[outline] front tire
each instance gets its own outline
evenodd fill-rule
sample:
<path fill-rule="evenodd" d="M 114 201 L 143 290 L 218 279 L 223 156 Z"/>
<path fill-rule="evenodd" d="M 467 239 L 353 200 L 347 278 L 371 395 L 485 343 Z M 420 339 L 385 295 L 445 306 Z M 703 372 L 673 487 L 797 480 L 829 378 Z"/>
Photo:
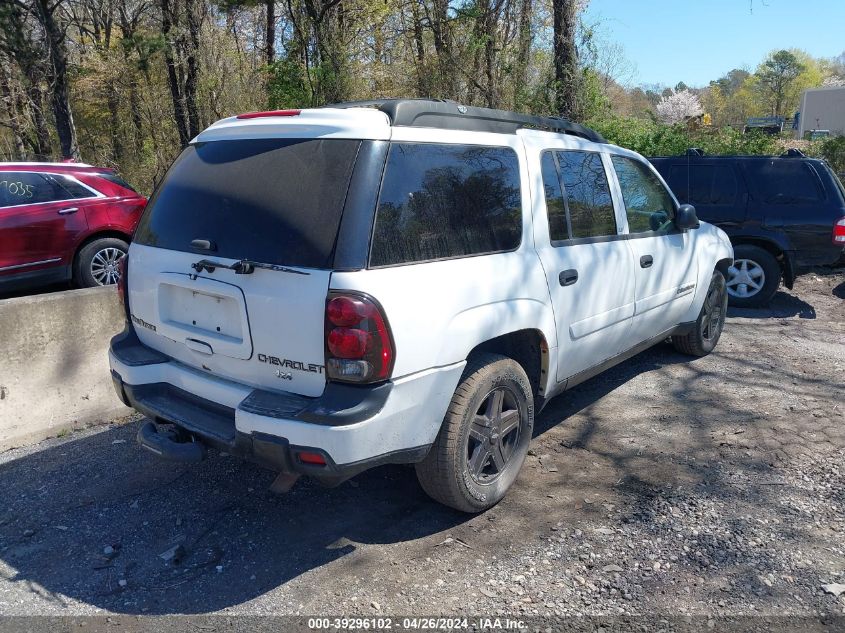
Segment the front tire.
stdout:
<path fill-rule="evenodd" d="M 781 278 L 781 268 L 774 255 L 760 247 L 747 244 L 741 244 L 734 247 L 734 264 L 729 268 L 727 282 L 727 286 L 730 306 L 744 308 L 754 308 L 766 306 L 770 301 L 779 287 Z"/>
<path fill-rule="evenodd" d="M 469 362 L 453 397 L 436 440 L 426 458 L 416 466 L 417 477 L 424 491 L 435 500 L 463 512 L 477 513 L 490 508 L 501 500 L 514 481 L 525 459 L 532 435 L 534 418 L 533 392 L 527 374 L 515 360 L 496 354 L 482 354 Z"/>
<path fill-rule="evenodd" d="M 724 276 L 719 270 L 713 272 L 706 297 L 700 313 L 693 330 L 682 336 L 672 336 L 672 343 L 679 352 L 686 354 L 700 357 L 709 354 L 715 347 L 722 333 L 727 310 L 728 298 L 726 283 Z"/>
<path fill-rule="evenodd" d="M 129 245 L 122 239 L 110 237 L 105 237 L 92 240 L 78 252 L 74 265 L 73 278 L 76 285 L 83 288 L 95 287 L 114 284 L 118 281 L 120 274 L 118 264 L 128 251 Z"/>

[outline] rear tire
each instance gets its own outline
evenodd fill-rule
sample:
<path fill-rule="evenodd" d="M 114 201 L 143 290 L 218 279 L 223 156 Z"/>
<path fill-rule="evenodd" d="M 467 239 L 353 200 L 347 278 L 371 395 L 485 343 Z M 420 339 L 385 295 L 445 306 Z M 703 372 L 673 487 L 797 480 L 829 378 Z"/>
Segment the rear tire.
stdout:
<path fill-rule="evenodd" d="M 745 308 L 754 308 L 766 306 L 770 301 L 779 287 L 782 273 L 777 259 L 769 251 L 757 246 L 746 244 L 741 244 L 734 247 L 734 263 L 729 269 L 727 283 L 729 298 L 729 304 L 734 307 Z"/>
<path fill-rule="evenodd" d="M 453 397 L 436 440 L 426 458 L 416 466 L 417 477 L 424 491 L 434 500 L 463 512 L 477 513 L 490 508 L 501 500 L 516 478 L 526 456 L 532 435 L 534 418 L 533 394 L 530 382 L 523 368 L 515 360 L 496 354 L 482 354 L 471 360 Z"/>
<path fill-rule="evenodd" d="M 73 279 L 76 286 L 84 288 L 115 284 L 119 278 L 119 269 L 116 264 L 128 253 L 129 245 L 122 239 L 110 237 L 104 237 L 93 240 L 80 249 L 74 261 Z"/>
<path fill-rule="evenodd" d="M 717 270 L 713 272 L 702 309 L 695 323 L 694 329 L 686 335 L 678 336 L 672 336 L 672 343 L 679 352 L 694 356 L 704 356 L 710 353 L 715 347 L 722 333 L 727 309 L 728 297 L 725 278 L 721 272 Z"/>

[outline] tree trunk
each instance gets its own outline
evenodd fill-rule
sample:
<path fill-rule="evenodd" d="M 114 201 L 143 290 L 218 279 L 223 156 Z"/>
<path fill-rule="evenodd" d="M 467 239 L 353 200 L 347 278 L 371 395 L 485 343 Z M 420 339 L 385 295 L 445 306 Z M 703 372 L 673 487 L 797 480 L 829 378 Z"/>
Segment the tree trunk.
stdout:
<path fill-rule="evenodd" d="M 137 77 L 133 71 L 129 81 L 129 100 L 130 114 L 133 126 L 133 143 L 135 154 L 135 159 L 140 161 L 143 150 L 143 127 L 138 90 L 138 81 Z"/>
<path fill-rule="evenodd" d="M 575 40 L 576 21 L 577 15 L 576 0 L 552 0 L 553 8 L 553 48 L 555 91 L 555 106 L 559 115 L 572 119 L 577 119 L 579 115 L 577 99 L 578 94 L 578 61 Z"/>
<path fill-rule="evenodd" d="M 0 96 L 5 105 L 5 108 L 8 119 L 8 126 L 11 131 L 13 136 L 16 154 L 18 160 L 26 160 L 26 149 L 20 121 L 21 114 L 20 107 L 20 102 L 11 83 L 11 78 L 7 73 L 7 61 L 5 57 L 0 57 Z"/>
<path fill-rule="evenodd" d="M 34 130 L 34 136 L 28 134 L 25 139 L 29 145 L 36 161 L 48 161 L 51 157 L 52 151 L 50 135 L 45 113 L 44 96 L 42 88 L 47 71 L 48 60 L 44 59 L 43 50 L 34 48 L 37 42 L 32 42 L 28 36 L 25 18 L 19 5 L 11 4 L 8 8 L 7 22 L 2 26 L 9 32 L 5 33 L 15 44 L 12 49 L 6 51 L 9 61 L 16 61 L 23 74 L 21 83 L 27 106 L 20 111 L 27 111 Z"/>
<path fill-rule="evenodd" d="M 26 91 L 29 104 L 29 110 L 35 133 L 32 145 L 35 160 L 42 161 L 46 161 L 51 157 L 52 151 L 51 143 L 48 125 L 44 113 L 44 96 L 37 82 L 33 81 L 28 78 L 29 84 Z"/>
<path fill-rule="evenodd" d="M 532 0 L 522 0 L 520 12 L 519 28 L 518 33 L 518 46 L 516 64 L 513 83 L 514 89 L 514 108 L 518 110 L 522 107 L 524 99 L 523 92 L 527 84 L 527 70 L 529 65 L 532 39 L 531 26 L 532 8 Z"/>
<path fill-rule="evenodd" d="M 433 0 L 433 9 L 430 21 L 433 34 L 435 51 L 438 59 L 438 66 L 439 82 L 442 92 L 437 96 L 455 99 L 459 97 L 455 88 L 454 65 L 452 58 L 452 41 L 450 27 L 448 20 L 448 12 L 449 0 Z"/>
<path fill-rule="evenodd" d="M 174 17 L 170 0 L 160 0 L 162 22 L 161 29 L 162 35 L 165 41 L 164 48 L 164 54 L 168 80 L 180 144 L 182 148 L 186 147 L 191 139 L 189 133 L 184 104 L 182 88 L 174 52 L 174 43 L 172 39 L 172 31 L 174 24 Z"/>
<path fill-rule="evenodd" d="M 488 108 L 495 108 L 499 106 L 499 101 L 497 81 L 495 72 L 496 62 L 496 24 L 498 16 L 498 4 L 492 3 L 485 8 L 485 15 L 483 19 L 484 31 L 486 35 L 484 60 L 485 64 L 486 87 L 485 96 L 485 101 Z"/>
<path fill-rule="evenodd" d="M 114 80 L 109 80 L 106 87 L 107 95 L 107 105 L 109 113 L 109 121 L 113 161 L 119 165 L 123 164 L 124 152 L 124 148 L 120 122 L 119 95 Z"/>
<path fill-rule="evenodd" d="M 265 56 L 267 66 L 271 65 L 275 60 L 276 17 L 275 8 L 275 0 L 266 0 L 266 10 L 267 14 L 266 19 Z"/>
<path fill-rule="evenodd" d="M 422 19 L 417 1 L 411 4 L 411 17 L 413 21 L 413 38 L 416 54 L 417 91 L 419 97 L 431 97 L 431 92 L 427 79 L 428 75 L 426 65 L 424 36 Z"/>
<path fill-rule="evenodd" d="M 51 72 L 51 103 L 61 150 L 62 157 L 66 159 L 80 160 L 80 153 L 69 98 L 68 63 L 67 53 L 65 47 L 65 33 L 56 20 L 48 0 L 37 0 L 36 4 L 38 17 L 45 32 L 49 55 Z"/>
<path fill-rule="evenodd" d="M 138 89 L 138 79 L 137 70 L 131 60 L 130 55 L 130 50 L 126 45 L 122 46 L 124 62 L 128 73 L 128 84 L 130 116 L 133 127 L 133 145 L 136 160 L 140 161 L 143 148 L 143 122 L 141 113 Z M 123 41 L 132 41 L 136 29 L 134 24 L 125 11 L 120 11 L 119 15 Z"/>
<path fill-rule="evenodd" d="M 202 18 L 197 0 L 186 0 L 185 7 L 187 15 L 188 39 L 186 62 L 187 67 L 185 77 L 184 91 L 187 114 L 189 141 L 201 132 L 197 98 L 197 93 L 199 69 L 198 54 L 200 43 L 200 34 Z"/>

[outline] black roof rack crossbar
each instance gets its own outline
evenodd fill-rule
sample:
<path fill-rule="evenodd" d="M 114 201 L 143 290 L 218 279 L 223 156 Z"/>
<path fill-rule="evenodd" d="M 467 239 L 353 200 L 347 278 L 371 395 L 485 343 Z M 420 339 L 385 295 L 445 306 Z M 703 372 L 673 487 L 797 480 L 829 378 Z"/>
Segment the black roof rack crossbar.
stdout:
<path fill-rule="evenodd" d="M 393 126 L 423 127 L 511 134 L 520 129 L 527 128 L 572 135 L 597 143 L 606 143 L 605 139 L 594 130 L 560 117 L 535 116 L 494 109 L 462 105 L 450 100 L 422 99 L 379 99 L 373 100 L 345 102 L 323 106 L 329 108 L 349 108 L 364 107 L 375 108 L 387 114 Z"/>

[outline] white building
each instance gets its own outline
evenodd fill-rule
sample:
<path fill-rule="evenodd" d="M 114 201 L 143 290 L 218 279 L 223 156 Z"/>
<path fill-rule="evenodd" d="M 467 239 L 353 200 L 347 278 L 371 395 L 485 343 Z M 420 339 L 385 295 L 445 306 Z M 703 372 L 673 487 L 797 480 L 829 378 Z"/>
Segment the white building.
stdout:
<path fill-rule="evenodd" d="M 828 130 L 831 135 L 838 136 L 845 135 L 845 87 L 824 87 L 804 91 L 801 102 L 799 138 L 804 138 L 806 133 L 816 130 Z"/>

